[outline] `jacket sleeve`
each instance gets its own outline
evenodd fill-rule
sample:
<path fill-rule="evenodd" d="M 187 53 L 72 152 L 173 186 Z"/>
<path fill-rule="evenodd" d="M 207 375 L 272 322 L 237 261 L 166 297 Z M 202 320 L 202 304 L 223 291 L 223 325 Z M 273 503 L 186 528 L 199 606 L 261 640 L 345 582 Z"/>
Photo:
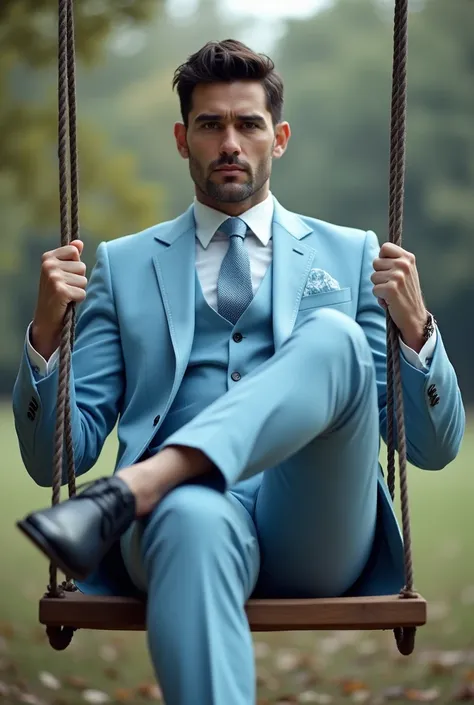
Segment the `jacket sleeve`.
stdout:
<path fill-rule="evenodd" d="M 417 467 L 432 470 L 442 469 L 455 459 L 459 451 L 465 428 L 465 413 L 456 375 L 445 349 L 439 329 L 437 329 L 436 345 L 427 371 L 417 369 L 400 353 L 408 460 Z M 373 285 L 370 278 L 373 272 L 373 261 L 378 256 L 380 248 L 376 235 L 369 230 L 366 235 L 362 264 L 357 320 L 363 329 L 372 350 L 376 372 L 381 436 L 386 443 L 387 413 L 386 358 L 386 315 L 372 292 Z"/>
<path fill-rule="evenodd" d="M 106 439 L 114 427 L 118 416 L 124 391 L 124 365 L 111 281 L 106 243 L 101 243 L 97 249 L 96 262 L 89 281 L 86 298 L 80 309 L 76 326 L 76 338 L 73 353 L 70 385 L 71 413 L 76 474 L 84 474 L 96 463 Z M 52 467 L 58 375 L 57 367 L 41 379 L 32 368 L 25 345 L 18 374 L 13 391 L 13 407 L 15 426 L 23 462 L 28 472 L 38 485 L 48 487 L 52 485 Z M 68 482 L 65 474 L 63 483 Z"/>

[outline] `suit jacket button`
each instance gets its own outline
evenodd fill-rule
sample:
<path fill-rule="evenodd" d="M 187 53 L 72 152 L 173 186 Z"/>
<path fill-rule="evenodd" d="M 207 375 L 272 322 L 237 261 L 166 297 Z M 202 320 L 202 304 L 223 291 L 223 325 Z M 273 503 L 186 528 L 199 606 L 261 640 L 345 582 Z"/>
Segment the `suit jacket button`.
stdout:
<path fill-rule="evenodd" d="M 233 338 L 234 342 L 239 343 L 242 341 L 243 337 L 241 333 L 237 332 L 233 335 Z"/>
<path fill-rule="evenodd" d="M 231 375 L 231 379 L 235 382 L 240 381 L 241 377 L 240 373 L 238 372 L 233 372 Z"/>
<path fill-rule="evenodd" d="M 153 422 L 153 426 L 156 426 L 159 422 L 161 417 L 162 416 L 158 415 L 154 418 Z"/>

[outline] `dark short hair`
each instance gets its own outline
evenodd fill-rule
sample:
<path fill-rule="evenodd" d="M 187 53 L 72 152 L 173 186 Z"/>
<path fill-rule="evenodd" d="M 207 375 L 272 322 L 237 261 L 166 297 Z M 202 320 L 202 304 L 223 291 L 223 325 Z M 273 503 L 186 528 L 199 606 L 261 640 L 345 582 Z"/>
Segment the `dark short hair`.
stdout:
<path fill-rule="evenodd" d="M 179 96 L 181 113 L 184 124 L 188 127 L 188 117 L 192 107 L 192 97 L 195 87 L 200 84 L 206 84 L 218 82 L 231 82 L 244 80 L 253 81 L 260 81 L 265 91 L 267 102 L 267 109 L 271 114 L 274 125 L 281 121 L 283 108 L 283 81 L 275 70 L 275 64 L 267 55 L 256 53 L 244 44 L 236 40 L 229 39 L 220 42 L 214 41 L 209 42 L 198 51 L 190 56 L 187 61 L 176 69 L 172 84 Z"/>

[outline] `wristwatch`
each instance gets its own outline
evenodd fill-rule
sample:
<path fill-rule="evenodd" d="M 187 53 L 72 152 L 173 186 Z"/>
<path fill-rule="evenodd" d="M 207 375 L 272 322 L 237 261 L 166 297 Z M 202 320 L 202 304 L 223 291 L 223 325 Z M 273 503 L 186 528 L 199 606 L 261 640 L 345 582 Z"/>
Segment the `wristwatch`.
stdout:
<path fill-rule="evenodd" d="M 423 341 L 426 343 L 434 332 L 437 322 L 433 315 L 429 312 L 426 320 L 423 332 Z"/>

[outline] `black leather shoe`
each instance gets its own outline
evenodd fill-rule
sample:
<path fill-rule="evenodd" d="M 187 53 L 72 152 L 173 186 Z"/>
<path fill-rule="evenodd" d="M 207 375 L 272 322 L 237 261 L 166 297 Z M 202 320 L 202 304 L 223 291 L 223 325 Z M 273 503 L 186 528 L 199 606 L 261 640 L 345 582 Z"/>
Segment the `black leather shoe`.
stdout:
<path fill-rule="evenodd" d="M 123 480 L 118 475 L 94 481 L 79 494 L 47 509 L 31 513 L 16 524 L 43 553 L 67 575 L 77 580 L 83 580 L 97 568 L 106 553 L 131 524 L 135 518 L 136 503 L 134 495 Z"/>

